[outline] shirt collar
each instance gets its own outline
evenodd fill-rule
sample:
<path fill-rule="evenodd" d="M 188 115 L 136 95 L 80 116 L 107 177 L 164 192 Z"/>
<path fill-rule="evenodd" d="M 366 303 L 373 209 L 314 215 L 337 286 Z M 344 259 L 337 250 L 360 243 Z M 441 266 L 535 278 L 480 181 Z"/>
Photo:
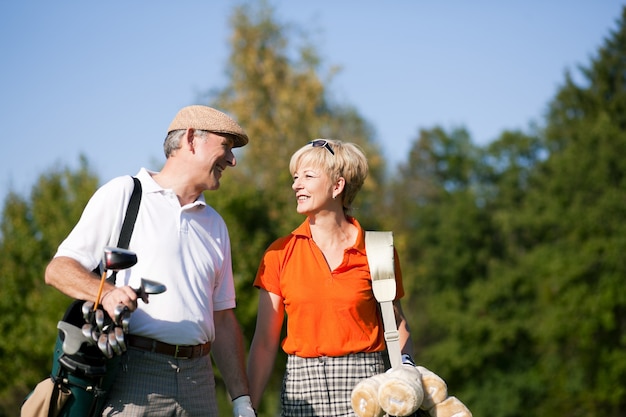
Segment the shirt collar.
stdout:
<path fill-rule="evenodd" d="M 145 168 L 141 168 L 136 177 L 141 181 L 143 189 L 145 193 L 157 193 L 161 192 L 170 191 L 172 190 L 167 190 L 162 187 L 153 179 L 152 175 L 156 174 L 158 172 L 149 170 Z M 192 203 L 185 206 L 185 208 L 196 206 L 207 206 L 206 201 L 203 193 L 201 193 L 197 199 Z"/>
<path fill-rule="evenodd" d="M 347 215 L 347 220 L 352 224 L 357 227 L 358 233 L 356 241 L 352 248 L 353 249 L 365 254 L 365 236 L 364 231 L 361 226 L 359 222 L 353 217 Z M 309 222 L 307 217 L 307 219 L 291 233 L 293 234 L 291 235 L 304 237 L 310 239 L 312 238 L 312 236 Z"/>

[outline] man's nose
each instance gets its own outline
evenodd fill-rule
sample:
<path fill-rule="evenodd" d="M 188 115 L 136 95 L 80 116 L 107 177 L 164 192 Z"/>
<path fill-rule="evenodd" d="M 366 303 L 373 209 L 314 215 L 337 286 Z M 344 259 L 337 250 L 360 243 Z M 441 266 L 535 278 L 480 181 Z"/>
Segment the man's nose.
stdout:
<path fill-rule="evenodd" d="M 231 151 L 229 155 L 226 159 L 226 160 L 229 165 L 233 167 L 236 166 L 237 162 L 235 155 Z"/>

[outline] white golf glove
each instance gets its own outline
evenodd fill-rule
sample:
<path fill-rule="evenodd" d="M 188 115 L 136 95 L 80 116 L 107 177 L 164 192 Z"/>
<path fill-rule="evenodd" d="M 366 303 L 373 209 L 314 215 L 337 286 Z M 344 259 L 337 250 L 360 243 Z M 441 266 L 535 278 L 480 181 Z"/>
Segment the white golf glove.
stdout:
<path fill-rule="evenodd" d="M 251 404 L 251 399 L 249 395 L 244 395 L 238 397 L 233 400 L 233 413 L 234 417 L 256 417 L 256 413 Z"/>

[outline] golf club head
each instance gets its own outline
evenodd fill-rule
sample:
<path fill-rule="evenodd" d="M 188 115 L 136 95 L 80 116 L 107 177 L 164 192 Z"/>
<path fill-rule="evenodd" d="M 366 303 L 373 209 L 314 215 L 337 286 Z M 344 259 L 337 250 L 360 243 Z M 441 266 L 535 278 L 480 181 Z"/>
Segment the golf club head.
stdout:
<path fill-rule="evenodd" d="M 99 338 L 98 339 L 98 347 L 105 356 L 105 357 L 110 358 L 109 359 L 113 357 L 113 351 L 110 345 L 109 344 L 109 339 L 107 334 L 101 334 Z"/>
<path fill-rule="evenodd" d="M 122 316 L 122 320 L 121 320 L 123 332 L 124 333 L 128 334 L 129 332 L 130 315 L 130 311 L 126 311 Z"/>
<path fill-rule="evenodd" d="M 97 328 L 92 327 L 91 337 L 93 341 L 93 344 L 97 344 L 98 341 L 101 334 L 100 333 L 97 329 Z"/>
<path fill-rule="evenodd" d="M 110 270 L 117 271 L 131 267 L 137 263 L 137 257 L 136 253 L 127 249 L 112 247 L 104 247 L 102 263 L 105 270 Z"/>
<path fill-rule="evenodd" d="M 118 304 L 115 309 L 113 321 L 117 326 L 121 325 L 121 319 L 123 315 L 126 311 L 129 311 L 127 307 L 121 304 Z"/>
<path fill-rule="evenodd" d="M 143 278 L 141 278 L 141 284 L 139 288 L 135 290 L 138 296 L 143 299 L 146 296 L 152 294 L 159 294 L 165 292 L 167 288 L 164 284 L 159 283 L 159 282 Z"/>
<path fill-rule="evenodd" d="M 104 322 L 105 318 L 103 310 L 97 309 L 95 312 L 95 322 L 97 327 L 100 332 L 102 332 L 104 326 Z"/>
<path fill-rule="evenodd" d="M 90 344 L 94 344 L 95 341 L 92 338 L 93 325 L 88 323 L 87 323 L 83 325 L 81 330 L 83 334 Z"/>
<path fill-rule="evenodd" d="M 66 354 L 71 355 L 75 354 L 80 348 L 83 343 L 90 341 L 84 336 L 83 330 L 69 323 L 62 321 L 58 321 L 57 328 L 64 334 L 62 346 L 62 349 Z"/>
<path fill-rule="evenodd" d="M 82 306 L 81 308 L 83 316 L 85 323 L 91 323 L 93 312 L 94 302 L 90 301 L 85 301 Z"/>
<path fill-rule="evenodd" d="M 114 354 L 119 355 L 123 353 L 120 346 L 119 345 L 116 337 L 114 332 L 110 332 L 109 334 L 108 332 L 108 342 Z"/>
<path fill-rule="evenodd" d="M 127 350 L 125 340 L 123 329 L 120 327 L 115 327 L 114 332 L 115 337 L 117 341 L 117 343 L 121 350 L 124 352 Z"/>

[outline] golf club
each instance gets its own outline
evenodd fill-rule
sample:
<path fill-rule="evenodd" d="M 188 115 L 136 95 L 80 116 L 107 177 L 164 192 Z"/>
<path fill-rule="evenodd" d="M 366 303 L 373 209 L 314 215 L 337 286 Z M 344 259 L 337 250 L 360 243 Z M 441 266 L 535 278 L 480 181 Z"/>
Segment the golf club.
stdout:
<path fill-rule="evenodd" d="M 114 353 L 117 355 L 121 355 L 123 353 L 121 348 L 118 343 L 118 341 L 114 332 L 110 332 L 109 334 L 108 332 L 108 341 L 109 345 Z"/>
<path fill-rule="evenodd" d="M 90 344 L 92 344 L 96 342 L 92 339 L 92 335 L 93 325 L 91 324 L 87 323 L 82 326 L 82 332 L 85 337 Z"/>
<path fill-rule="evenodd" d="M 81 329 L 69 323 L 62 321 L 58 321 L 57 328 L 62 331 L 64 335 L 63 340 L 62 346 L 62 350 L 66 353 L 71 355 L 76 353 L 84 342 L 90 342 Z"/>
<path fill-rule="evenodd" d="M 128 311 L 127 309 L 123 315 L 122 314 L 122 319 L 121 321 L 123 332 L 127 334 L 129 333 L 130 313 L 129 309 Z"/>
<path fill-rule="evenodd" d="M 105 356 L 105 357 L 110 358 L 109 359 L 113 357 L 113 351 L 110 345 L 109 344 L 109 339 L 107 334 L 101 334 L 99 338 L 98 339 L 98 347 Z"/>
<path fill-rule="evenodd" d="M 99 332 L 103 332 L 104 322 L 105 320 L 104 311 L 100 309 L 96 310 L 95 311 L 95 323 Z"/>
<path fill-rule="evenodd" d="M 82 306 L 82 311 L 83 317 L 86 323 L 90 323 L 92 319 L 93 315 L 93 312 L 94 302 L 89 301 L 85 301 Z"/>
<path fill-rule="evenodd" d="M 102 274 L 99 288 L 93 310 L 96 310 L 100 302 L 102 292 L 106 278 L 106 274 L 108 270 L 117 271 L 131 267 L 137 263 L 137 258 L 136 253 L 126 249 L 111 247 L 104 247 L 103 256 L 101 263 Z"/>
<path fill-rule="evenodd" d="M 159 294 L 165 292 L 167 288 L 165 285 L 155 281 L 143 278 L 141 278 L 141 282 L 140 287 L 134 290 L 139 298 L 143 299 L 149 295 L 154 294 Z M 114 316 L 113 320 L 116 325 L 122 324 L 122 320 L 125 316 L 129 316 L 130 312 L 127 307 L 122 305 L 118 305 L 115 309 Z"/>
<path fill-rule="evenodd" d="M 167 289 L 165 285 L 155 281 L 143 278 L 141 278 L 141 284 L 139 288 L 134 290 L 141 299 L 144 295 L 157 294 L 163 293 Z"/>
<path fill-rule="evenodd" d="M 115 337 L 120 348 L 124 353 L 126 351 L 126 347 L 124 333 L 122 328 L 120 327 L 115 327 L 114 332 Z"/>
<path fill-rule="evenodd" d="M 128 308 L 122 304 L 118 304 L 115 308 L 113 320 L 116 325 L 121 325 L 121 318 L 125 311 L 128 311 Z"/>

